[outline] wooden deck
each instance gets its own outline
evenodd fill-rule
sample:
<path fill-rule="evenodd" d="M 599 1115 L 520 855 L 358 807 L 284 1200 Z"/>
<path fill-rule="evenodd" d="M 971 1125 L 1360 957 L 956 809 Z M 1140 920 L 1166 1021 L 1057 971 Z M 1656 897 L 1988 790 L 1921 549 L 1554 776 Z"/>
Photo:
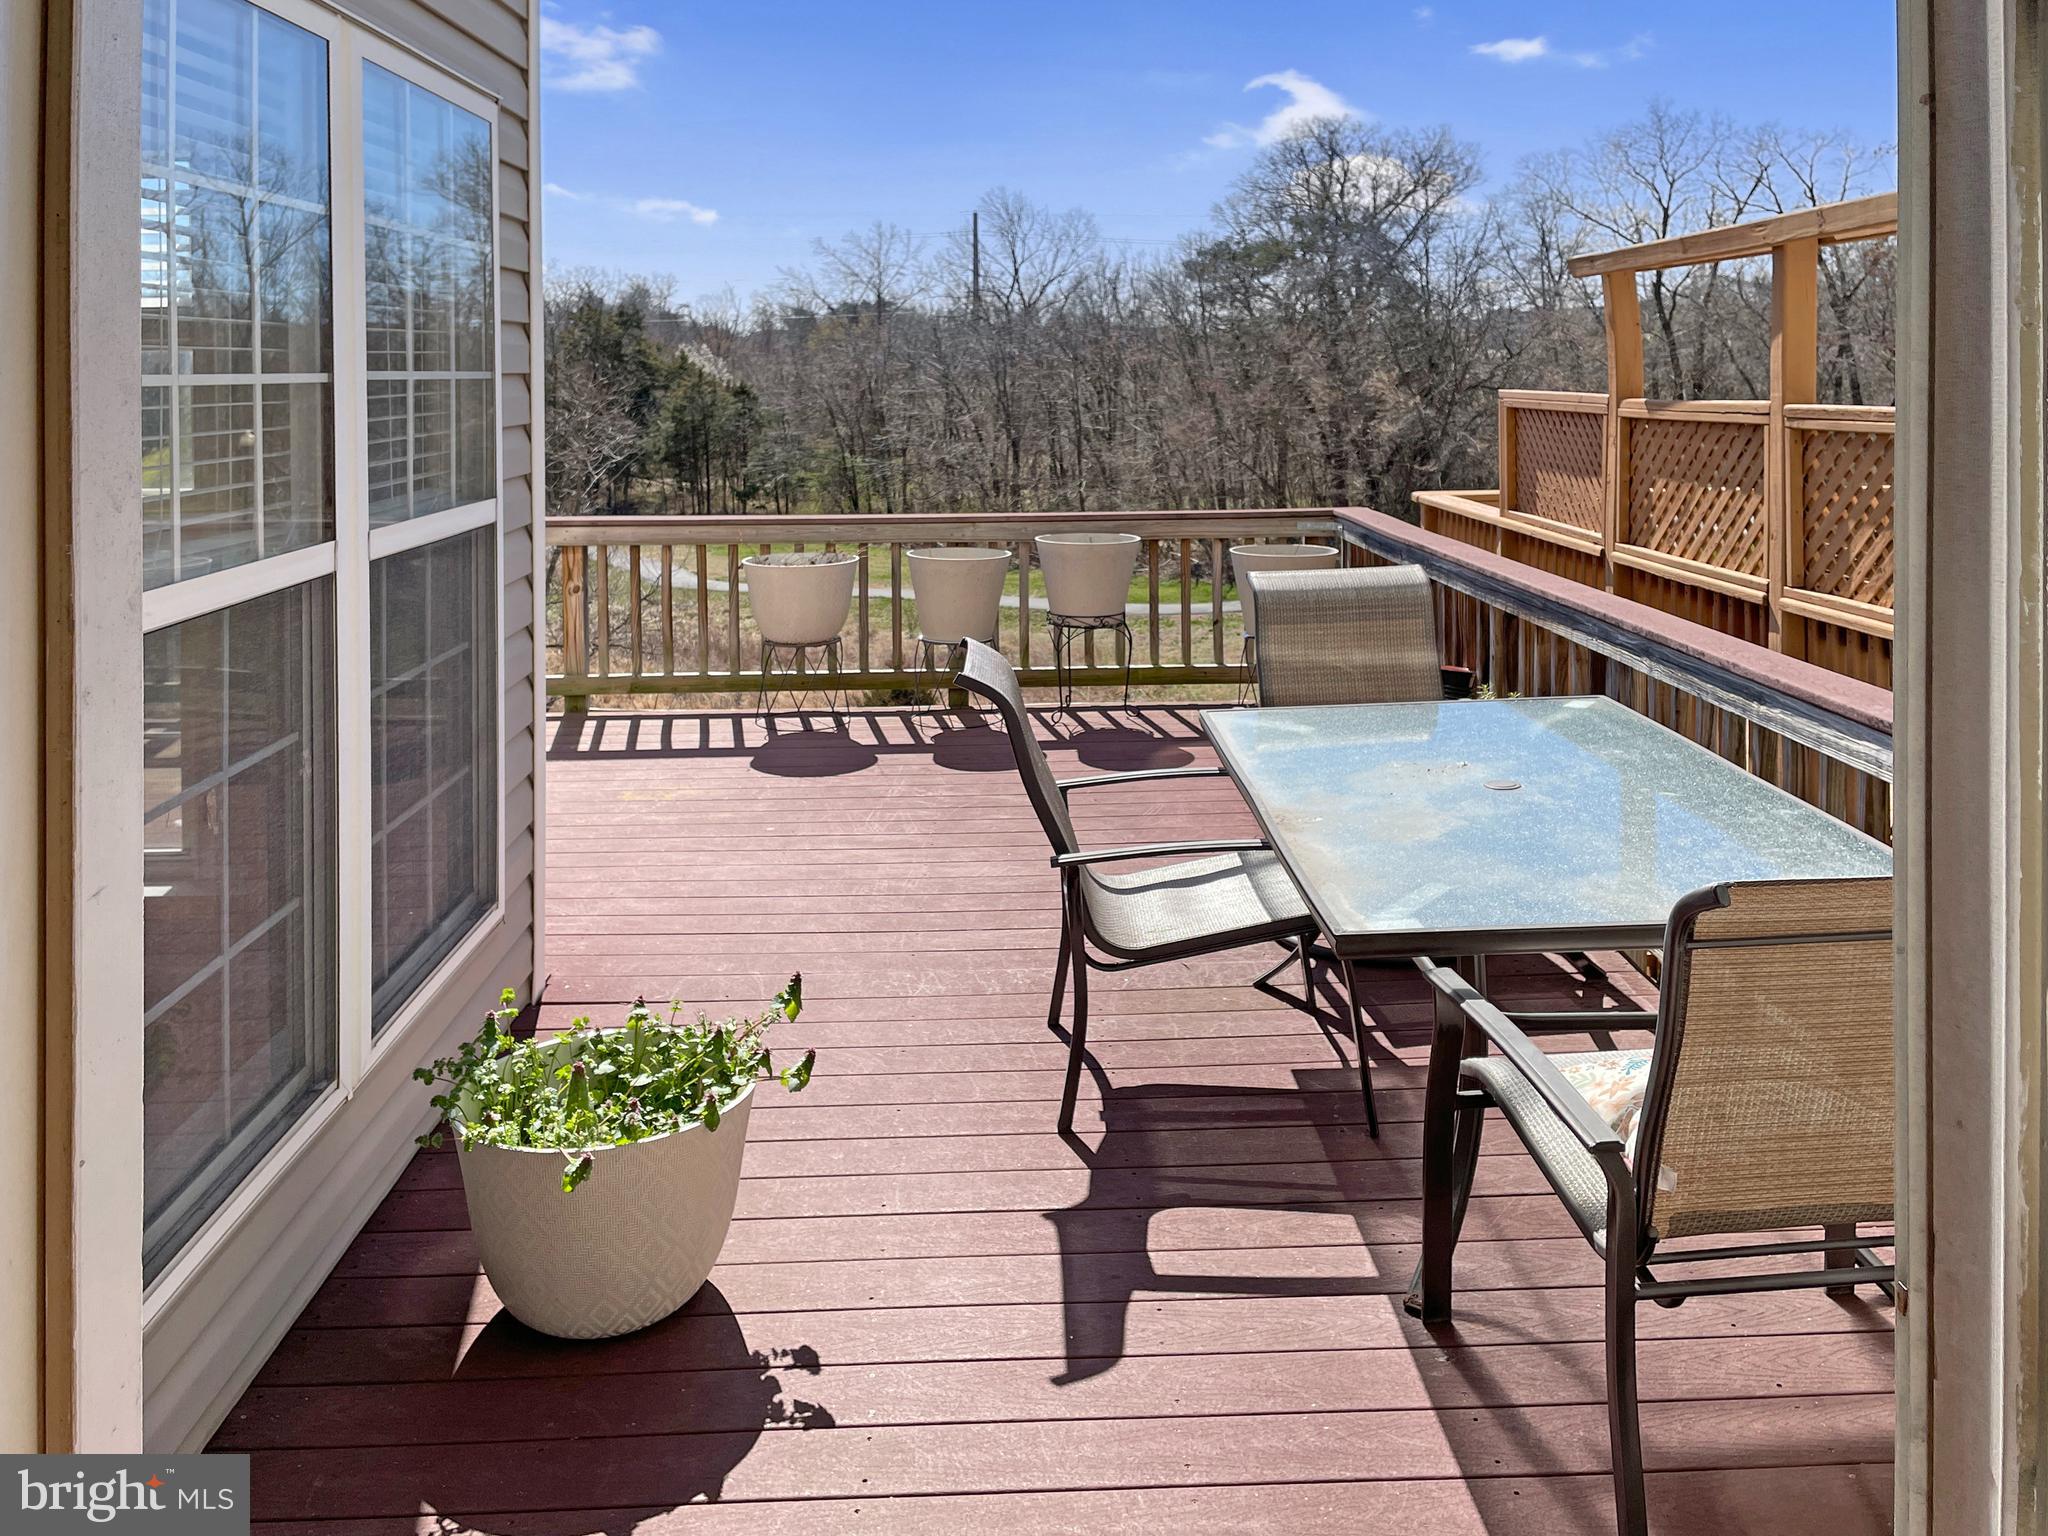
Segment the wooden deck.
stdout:
<path fill-rule="evenodd" d="M 477 1266 L 452 1156 L 421 1153 L 219 1432 L 214 1449 L 252 1452 L 257 1527 L 345 1535 L 421 1531 L 577 1536 L 586 1532 L 1347 1531 L 1561 1535 L 1611 1530 L 1597 1264 L 1511 1136 L 1492 1137 L 1461 1252 L 1459 1322 L 1433 1336 L 1400 1309 L 1419 1234 L 1418 1124 L 1426 1002 L 1412 972 L 1370 971 L 1385 1139 L 1366 1139 L 1332 995 L 1318 1021 L 1248 986 L 1270 951 L 1098 978 L 1092 1037 L 1109 1086 L 1084 1085 L 1077 1146 L 1052 1132 L 1064 1047 L 1044 1027 L 1058 904 L 1055 881 L 1001 735 L 951 719 L 881 712 L 767 732 L 732 715 L 601 715 L 557 731 L 548 770 L 549 1023 L 615 1013 L 637 992 L 749 1009 L 801 967 L 810 1008 L 781 1044 L 820 1048 L 818 1078 L 800 1098 L 769 1090 L 755 1112 L 737 1221 L 714 1279 L 684 1313 L 636 1336 L 591 1345 L 546 1341 L 502 1316 Z M 1812 1292 L 1642 1309 L 1644 1423 L 1656 1531 L 1878 1533 L 1888 1527 L 1892 1414 L 1890 1312 Z M 1077 803 L 1083 838 L 1106 843 L 1243 832 L 1250 821 L 1227 781 L 1098 790 Z M 1151 710 L 1043 724 L 1064 774 L 1206 761 L 1190 712 Z M 1590 992 L 1548 959 L 1495 967 L 1496 994 L 1561 1006 Z"/>

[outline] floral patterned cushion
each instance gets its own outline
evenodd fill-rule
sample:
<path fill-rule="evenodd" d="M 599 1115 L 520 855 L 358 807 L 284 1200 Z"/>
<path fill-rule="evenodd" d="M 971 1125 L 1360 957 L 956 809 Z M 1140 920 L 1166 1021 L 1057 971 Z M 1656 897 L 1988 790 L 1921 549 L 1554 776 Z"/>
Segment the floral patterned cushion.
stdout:
<path fill-rule="evenodd" d="M 1585 1098 L 1591 1108 L 1624 1138 L 1632 1152 L 1635 1131 L 1646 1088 L 1652 1052 L 1648 1049 L 1558 1054 L 1550 1058 L 1567 1081 Z"/>

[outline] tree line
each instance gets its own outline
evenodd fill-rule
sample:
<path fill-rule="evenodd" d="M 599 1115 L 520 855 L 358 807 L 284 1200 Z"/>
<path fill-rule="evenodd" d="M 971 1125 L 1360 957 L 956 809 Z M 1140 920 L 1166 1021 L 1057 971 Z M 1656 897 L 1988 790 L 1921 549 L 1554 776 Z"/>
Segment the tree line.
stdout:
<path fill-rule="evenodd" d="M 884 223 L 828 243 L 751 302 L 680 303 L 674 279 L 553 271 L 546 280 L 548 497 L 551 512 L 995 513 L 1130 508 L 1369 505 L 1400 512 L 1414 490 L 1493 485 L 1496 389 L 1605 387 L 1599 287 L 1568 276 L 1570 257 L 1889 188 L 1890 150 L 1829 133 L 1796 133 L 1659 108 L 1582 146 L 1526 159 L 1502 188 L 1483 192 L 1479 154 L 1447 129 L 1418 132 L 1329 118 L 1262 149 L 1205 224 L 1164 254 L 1134 255 L 1081 211 L 1058 212 L 1000 188 L 981 201 L 978 238 L 923 239 Z M 1767 393 L 1769 274 L 1766 262 L 1733 262 L 1643 275 L 1647 390 L 1657 398 L 1758 398 Z M 1822 249 L 1820 365 L 1823 400 L 1891 402 L 1893 244 L 1878 240 Z"/>

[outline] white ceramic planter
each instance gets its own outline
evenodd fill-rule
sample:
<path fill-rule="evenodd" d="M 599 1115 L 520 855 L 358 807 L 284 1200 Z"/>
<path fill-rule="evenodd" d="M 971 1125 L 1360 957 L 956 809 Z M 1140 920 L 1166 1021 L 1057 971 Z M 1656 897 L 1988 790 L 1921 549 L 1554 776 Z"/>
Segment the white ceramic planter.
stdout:
<path fill-rule="evenodd" d="M 931 548 L 907 550 L 908 573 L 920 639 L 936 644 L 955 645 L 968 638 L 993 643 L 998 631 L 1001 597 L 1011 558 L 1007 550 L 972 548 Z"/>
<path fill-rule="evenodd" d="M 1259 571 L 1312 569 L 1334 567 L 1339 559 L 1339 550 L 1328 546 L 1296 544 L 1233 545 L 1230 555 L 1243 622 L 1243 633 L 1248 636 L 1256 635 L 1255 603 L 1250 574 Z"/>
<path fill-rule="evenodd" d="M 560 1152 L 478 1145 L 458 1152 L 471 1225 L 485 1271 L 505 1308 L 527 1326 L 556 1337 L 579 1339 L 608 1338 L 650 1325 L 677 1310 L 697 1292 L 716 1261 L 733 1216 L 753 1091 L 750 1086 L 722 1116 L 716 1132 L 697 1125 L 639 1143 L 593 1150 L 593 1170 L 577 1189 L 565 1193 L 561 1187 L 564 1159 Z"/>
<path fill-rule="evenodd" d="M 748 556 L 741 563 L 754 623 L 764 641 L 780 645 L 819 645 L 839 636 L 850 610 L 858 568 L 858 556 L 847 552 L 787 552 Z"/>
<path fill-rule="evenodd" d="M 1141 541 L 1137 535 L 1121 533 L 1075 533 L 1039 535 L 1033 540 L 1044 577 L 1049 611 L 1056 615 L 1091 618 L 1122 615 L 1129 601 L 1129 588 Z"/>

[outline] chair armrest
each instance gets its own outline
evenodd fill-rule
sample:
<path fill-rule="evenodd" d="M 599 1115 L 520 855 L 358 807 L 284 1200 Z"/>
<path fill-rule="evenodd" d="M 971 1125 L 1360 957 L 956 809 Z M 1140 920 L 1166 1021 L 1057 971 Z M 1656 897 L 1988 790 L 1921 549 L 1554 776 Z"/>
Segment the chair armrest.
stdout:
<path fill-rule="evenodd" d="M 1418 966 L 1437 991 L 1457 1003 L 1460 1022 L 1471 1024 L 1500 1051 L 1504 1060 L 1537 1092 L 1565 1127 L 1588 1152 L 1622 1154 L 1626 1143 L 1591 1107 L 1519 1027 L 1450 968 L 1423 961 Z"/>
<path fill-rule="evenodd" d="M 1149 844 L 1053 855 L 1051 859 L 1052 868 L 1062 869 L 1107 862 L 1195 853 L 1262 851 L 1270 846 L 1263 841 L 1254 839 L 1232 839 L 1226 840 Z"/>
<path fill-rule="evenodd" d="M 1069 779 L 1056 782 L 1055 786 L 1063 798 L 1076 789 L 1150 780 L 1226 776 L 1228 771 L 1219 765 L 1144 770 Z"/>
<path fill-rule="evenodd" d="M 1621 1027 L 1649 1029 L 1655 1026 L 1658 1014 L 1650 1010 L 1612 1010 L 1504 1011 L 1502 1015 L 1525 1032 L 1559 1030 L 1583 1032 Z"/>

